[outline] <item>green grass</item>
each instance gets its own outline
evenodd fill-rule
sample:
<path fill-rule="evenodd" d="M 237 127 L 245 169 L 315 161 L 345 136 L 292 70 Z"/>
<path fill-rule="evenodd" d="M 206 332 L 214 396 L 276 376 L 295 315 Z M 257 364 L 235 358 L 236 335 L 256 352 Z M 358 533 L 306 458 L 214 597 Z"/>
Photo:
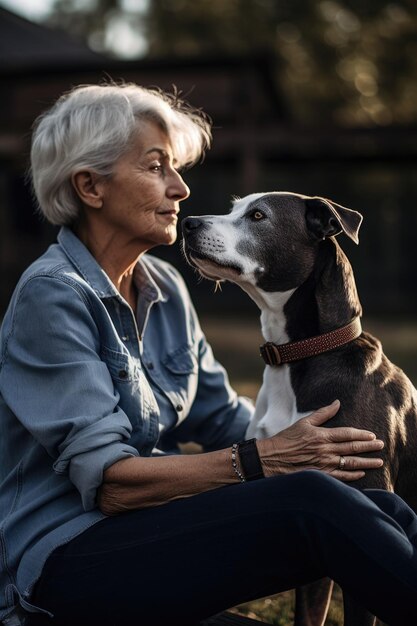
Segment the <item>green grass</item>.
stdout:
<path fill-rule="evenodd" d="M 235 607 L 232 611 L 241 615 L 262 621 L 275 626 L 292 626 L 294 617 L 294 591 L 289 591 L 280 594 Z M 335 587 L 331 604 L 326 621 L 326 626 L 343 626 L 343 604 L 341 591 L 339 587 Z"/>

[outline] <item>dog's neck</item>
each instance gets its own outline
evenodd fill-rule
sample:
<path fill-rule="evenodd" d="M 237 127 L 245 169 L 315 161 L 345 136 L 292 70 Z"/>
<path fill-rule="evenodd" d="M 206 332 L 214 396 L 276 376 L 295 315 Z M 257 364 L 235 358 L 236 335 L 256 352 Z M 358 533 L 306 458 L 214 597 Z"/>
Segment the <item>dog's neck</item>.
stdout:
<path fill-rule="evenodd" d="M 354 318 L 362 314 L 352 269 L 348 259 L 334 239 L 330 239 L 321 243 L 317 258 L 312 272 L 305 282 L 297 288 L 284 292 L 269 293 L 264 291 L 245 289 L 261 310 L 261 321 L 262 333 L 266 341 L 270 341 L 279 344 L 315 336 L 346 325 Z"/>
<path fill-rule="evenodd" d="M 265 298 L 265 303 L 268 305 L 261 309 L 261 328 L 264 339 L 271 342 L 278 343 L 285 343 L 290 340 L 286 330 L 287 322 L 284 312 L 284 308 L 286 304 L 291 297 L 295 290 L 292 290 L 273 294 L 268 294 Z"/>
<path fill-rule="evenodd" d="M 284 315 L 287 321 L 286 327 L 288 335 L 291 341 L 302 339 L 324 333 L 343 326 L 347 324 L 354 318 L 361 315 L 362 311 L 351 266 L 346 256 L 336 241 L 331 238 L 321 243 L 313 271 L 307 280 L 294 293 L 284 307 Z"/>
<path fill-rule="evenodd" d="M 261 328 L 263 336 L 266 341 L 271 341 L 277 343 L 284 343 L 289 340 L 286 330 L 286 318 L 284 314 L 284 307 L 295 291 L 295 288 L 284 292 L 267 292 L 256 287 L 250 282 L 244 282 L 240 279 L 237 283 L 251 298 L 261 310 Z"/>

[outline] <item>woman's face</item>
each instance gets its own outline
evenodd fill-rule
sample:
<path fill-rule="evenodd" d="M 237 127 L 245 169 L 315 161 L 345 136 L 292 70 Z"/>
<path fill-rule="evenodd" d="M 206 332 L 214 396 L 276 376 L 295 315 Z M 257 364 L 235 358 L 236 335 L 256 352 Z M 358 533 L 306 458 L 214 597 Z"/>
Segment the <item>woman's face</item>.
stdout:
<path fill-rule="evenodd" d="M 141 124 L 137 135 L 128 151 L 116 163 L 112 174 L 104 181 L 102 189 L 102 206 L 100 212 L 101 219 L 105 221 L 107 226 L 118 239 L 127 243 L 134 241 L 142 252 L 155 246 L 174 243 L 176 239 L 179 208 L 179 202 L 189 196 L 189 189 L 175 168 L 176 164 L 169 138 L 155 123 L 147 122 Z"/>

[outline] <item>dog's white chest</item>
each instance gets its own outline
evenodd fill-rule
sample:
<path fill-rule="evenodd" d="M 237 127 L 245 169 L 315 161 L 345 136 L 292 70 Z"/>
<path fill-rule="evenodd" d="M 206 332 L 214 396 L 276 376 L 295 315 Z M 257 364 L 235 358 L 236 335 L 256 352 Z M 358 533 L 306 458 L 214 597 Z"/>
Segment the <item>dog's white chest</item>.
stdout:
<path fill-rule="evenodd" d="M 296 397 L 291 384 L 290 369 L 289 365 L 285 364 L 276 367 L 272 366 L 266 366 L 263 377 L 263 383 L 256 401 L 255 412 L 246 433 L 246 437 L 266 438 L 272 436 L 290 426 L 309 413 L 301 413 L 297 411 Z M 262 310 L 261 319 L 262 332 L 265 340 L 277 343 L 284 343 L 288 341 L 288 337 L 285 331 L 285 319 L 283 308 L 294 290 L 280 293 L 262 293 L 262 300 L 267 306 Z"/>
<path fill-rule="evenodd" d="M 264 372 L 263 383 L 256 402 L 255 414 L 250 423 L 246 435 L 249 438 L 253 437 L 260 438 L 264 438 L 269 437 L 286 428 L 309 413 L 301 413 L 297 411 L 296 397 L 291 384 L 290 375 L 290 369 L 288 365 L 283 365 L 278 367 L 266 367 Z"/>

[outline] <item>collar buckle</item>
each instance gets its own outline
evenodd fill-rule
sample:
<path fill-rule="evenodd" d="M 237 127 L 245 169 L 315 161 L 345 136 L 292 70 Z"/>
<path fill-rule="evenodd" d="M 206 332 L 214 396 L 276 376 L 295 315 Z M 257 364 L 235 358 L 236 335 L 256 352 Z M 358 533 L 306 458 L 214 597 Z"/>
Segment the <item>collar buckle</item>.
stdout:
<path fill-rule="evenodd" d="M 272 342 L 267 342 L 260 346 L 260 355 L 267 365 L 277 366 L 282 363 L 281 355 L 279 351 L 278 346 Z"/>

